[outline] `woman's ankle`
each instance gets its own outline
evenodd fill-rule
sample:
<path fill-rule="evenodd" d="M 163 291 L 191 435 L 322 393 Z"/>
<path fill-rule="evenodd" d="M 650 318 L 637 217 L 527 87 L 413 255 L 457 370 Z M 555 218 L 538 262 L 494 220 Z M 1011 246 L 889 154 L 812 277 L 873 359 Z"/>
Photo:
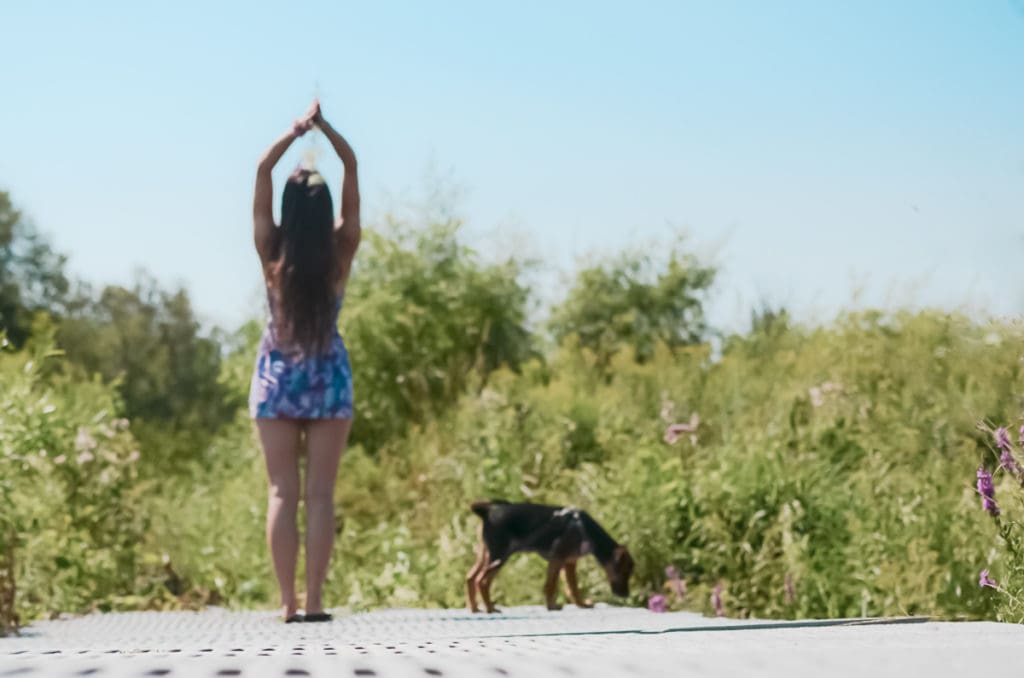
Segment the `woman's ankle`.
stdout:
<path fill-rule="evenodd" d="M 321 595 L 309 595 L 307 592 L 306 599 L 306 603 L 304 612 L 308 614 L 313 613 L 313 614 L 323 612 L 324 610 Z"/>

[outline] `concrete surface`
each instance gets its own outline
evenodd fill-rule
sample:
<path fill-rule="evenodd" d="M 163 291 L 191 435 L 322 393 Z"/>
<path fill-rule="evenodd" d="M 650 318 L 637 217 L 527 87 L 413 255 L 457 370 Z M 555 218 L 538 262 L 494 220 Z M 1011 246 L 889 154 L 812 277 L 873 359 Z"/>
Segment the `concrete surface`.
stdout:
<path fill-rule="evenodd" d="M 34 624 L 17 637 L 0 638 L 0 676 L 94 676 L 98 678 L 156 676 L 344 676 L 421 677 L 428 676 L 592 677 L 609 676 L 808 676 L 922 676 L 1009 675 L 1018 673 L 1024 638 L 1024 627 L 991 623 L 944 623 L 915 619 L 782 622 L 712 619 L 689 613 L 651 613 L 646 610 L 608 607 L 553 612 L 533 607 L 509 608 L 499 615 L 472 615 L 462 610 L 392 610 L 340 617 L 329 623 L 284 625 L 273 612 L 235 612 L 216 608 L 200 612 L 158 612 L 103 614 Z"/>

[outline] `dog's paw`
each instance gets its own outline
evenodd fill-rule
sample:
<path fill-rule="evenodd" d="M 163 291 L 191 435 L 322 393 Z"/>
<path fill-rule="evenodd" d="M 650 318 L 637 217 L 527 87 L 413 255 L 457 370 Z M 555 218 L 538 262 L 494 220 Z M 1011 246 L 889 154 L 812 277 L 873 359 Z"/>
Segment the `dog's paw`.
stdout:
<path fill-rule="evenodd" d="M 495 607 L 490 608 L 486 611 L 490 614 L 500 614 L 501 610 Z"/>
<path fill-rule="evenodd" d="M 559 603 L 554 603 L 556 604 L 548 604 L 546 608 L 550 611 L 558 611 L 562 609 L 563 605 Z"/>
<path fill-rule="evenodd" d="M 576 604 L 579 608 L 589 609 L 594 607 L 594 603 L 590 599 L 586 599 Z"/>

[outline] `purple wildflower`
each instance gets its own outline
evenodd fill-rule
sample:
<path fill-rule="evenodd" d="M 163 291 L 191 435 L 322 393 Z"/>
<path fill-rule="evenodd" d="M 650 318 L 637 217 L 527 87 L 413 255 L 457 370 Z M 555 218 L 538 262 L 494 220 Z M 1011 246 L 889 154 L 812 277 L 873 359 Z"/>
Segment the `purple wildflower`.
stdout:
<path fill-rule="evenodd" d="M 979 467 L 977 471 L 977 492 L 982 495 L 982 507 L 994 517 L 1000 515 L 1000 510 L 997 505 L 994 498 L 994 487 L 991 474 L 983 468 Z"/>
<path fill-rule="evenodd" d="M 686 592 L 686 583 L 680 577 L 678 570 L 674 566 L 670 565 L 665 570 L 666 577 L 670 580 L 670 587 L 678 600 L 681 601 L 685 598 Z"/>
<path fill-rule="evenodd" d="M 789 605 L 793 604 L 795 600 L 795 588 L 793 584 L 792 574 L 787 573 L 785 577 L 784 587 L 785 597 L 785 603 Z"/>
<path fill-rule="evenodd" d="M 721 597 L 722 590 L 723 588 L 721 583 L 717 583 L 712 592 L 711 601 L 717 616 L 724 616 L 724 610 Z"/>
<path fill-rule="evenodd" d="M 1000 467 L 1015 475 L 1020 475 L 1020 469 L 1015 460 L 1009 448 L 1003 448 L 1000 458 Z"/>
<path fill-rule="evenodd" d="M 989 569 L 983 569 L 980 574 L 979 581 L 979 586 L 983 588 L 985 587 L 998 588 L 997 584 L 989 575 Z"/>
<path fill-rule="evenodd" d="M 1024 444 L 1024 426 L 1023 424 L 1020 428 L 1019 433 L 1019 442 L 1023 444 Z"/>
<path fill-rule="evenodd" d="M 1008 431 L 1005 427 L 1000 427 L 995 430 L 994 435 L 997 447 L 1001 450 L 1007 451 L 1011 449 L 1011 443 Z"/>
<path fill-rule="evenodd" d="M 666 604 L 666 600 L 664 596 L 659 594 L 655 594 L 650 597 L 648 603 L 648 609 L 653 612 L 660 613 L 665 612 L 667 608 Z"/>

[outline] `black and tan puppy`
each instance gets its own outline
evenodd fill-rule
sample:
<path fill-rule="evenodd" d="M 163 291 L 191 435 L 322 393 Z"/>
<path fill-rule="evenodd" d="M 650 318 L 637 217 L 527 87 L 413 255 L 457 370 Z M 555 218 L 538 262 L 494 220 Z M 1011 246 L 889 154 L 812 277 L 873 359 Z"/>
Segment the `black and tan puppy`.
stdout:
<path fill-rule="evenodd" d="M 548 571 L 543 591 L 548 609 L 556 610 L 562 607 L 555 602 L 559 571 L 565 571 L 566 595 L 579 607 L 591 607 L 593 603 L 580 597 L 576 575 L 576 560 L 591 553 L 604 569 L 614 594 L 623 597 L 629 596 L 629 580 L 635 563 L 625 546 L 618 544 L 587 512 L 571 508 L 527 503 L 511 503 L 500 500 L 487 501 L 471 504 L 472 511 L 482 518 L 481 539 L 476 562 L 466 575 L 466 591 L 467 605 L 471 611 L 478 612 L 477 593 L 481 598 L 487 612 L 497 612 L 490 597 L 490 587 L 499 570 L 515 552 L 535 552 L 548 561 Z"/>

